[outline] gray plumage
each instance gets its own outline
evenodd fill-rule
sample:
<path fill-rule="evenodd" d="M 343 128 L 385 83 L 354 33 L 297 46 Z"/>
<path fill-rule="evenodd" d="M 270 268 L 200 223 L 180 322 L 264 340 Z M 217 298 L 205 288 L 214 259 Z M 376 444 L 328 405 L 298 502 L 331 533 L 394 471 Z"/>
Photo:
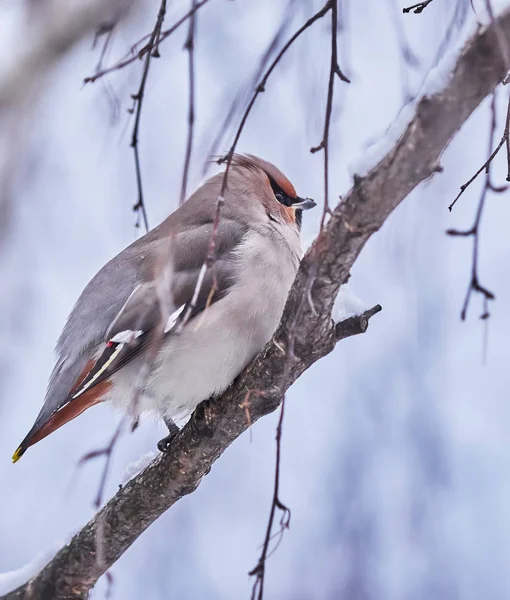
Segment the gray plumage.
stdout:
<path fill-rule="evenodd" d="M 109 376 L 110 386 L 102 399 L 128 410 L 136 386 L 141 384 L 142 390 L 136 409 L 140 412 L 151 410 L 168 419 L 178 419 L 187 415 L 202 401 L 223 391 L 265 345 L 277 327 L 301 257 L 298 222 L 292 220 L 292 211 L 275 199 L 274 185 L 283 186 L 297 199 L 290 183 L 274 166 L 254 157 L 236 156 L 229 174 L 227 192 L 222 206 L 216 241 L 214 268 L 207 273 L 191 318 L 179 333 L 171 332 L 162 339 L 156 356 L 144 381 L 140 382 L 141 368 L 146 360 L 144 352 L 137 352 Z M 57 364 L 51 376 L 43 408 L 26 440 L 46 423 L 56 411 L 71 401 L 70 392 L 87 365 L 99 358 L 112 338 L 124 330 L 149 332 L 172 312 L 190 303 L 200 270 L 207 256 L 223 174 L 218 174 L 210 179 L 160 225 L 129 246 L 105 265 L 88 284 L 77 301 L 57 343 Z M 217 286 L 211 300 L 210 293 L 214 280 Z M 166 305 L 162 309 L 162 288 Z"/>

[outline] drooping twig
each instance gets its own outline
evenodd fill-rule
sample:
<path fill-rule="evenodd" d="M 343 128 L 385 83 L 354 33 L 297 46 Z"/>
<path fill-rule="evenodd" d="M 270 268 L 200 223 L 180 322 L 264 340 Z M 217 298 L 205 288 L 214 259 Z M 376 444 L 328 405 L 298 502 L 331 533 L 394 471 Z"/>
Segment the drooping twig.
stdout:
<path fill-rule="evenodd" d="M 180 205 L 186 200 L 186 191 L 192 151 L 194 129 L 195 111 L 195 83 L 194 60 L 194 48 L 196 36 L 196 0 L 191 0 L 191 5 L 188 34 L 184 48 L 188 51 L 188 83 L 189 87 L 188 120 L 188 131 L 183 172 L 180 197 Z"/>
<path fill-rule="evenodd" d="M 219 164 L 227 162 L 227 166 L 234 153 L 243 130 L 253 107 L 260 93 L 264 92 L 268 80 L 276 67 L 288 50 L 304 32 L 308 29 L 317 21 L 325 16 L 332 7 L 334 0 L 327 0 L 324 6 L 301 26 L 291 37 L 283 47 L 267 69 L 259 83 L 254 90 L 252 97 L 241 119 L 235 134 L 233 142 L 227 154 L 218 160 Z"/>
<path fill-rule="evenodd" d="M 489 133 L 489 143 L 488 148 L 490 153 L 489 158 L 481 169 L 485 171 L 485 181 L 482 189 L 474 222 L 471 228 L 467 230 L 461 231 L 454 229 L 447 230 L 447 235 L 454 236 L 473 237 L 473 251 L 470 280 L 461 312 L 461 319 L 465 320 L 472 292 L 480 293 L 483 298 L 483 310 L 480 318 L 486 320 L 490 315 L 488 309 L 489 302 L 495 298 L 494 294 L 485 287 L 480 284 L 478 271 L 479 253 L 480 230 L 481 220 L 488 191 L 501 192 L 507 189 L 507 186 L 497 187 L 492 184 L 491 179 L 491 166 L 494 158 L 506 139 L 508 139 L 508 131 L 510 116 L 510 101 L 507 110 L 507 119 L 506 132 L 495 151 L 491 151 L 493 146 L 496 127 L 496 94 L 494 91 L 490 106 L 490 111 L 491 119 Z M 465 186 L 464 189 L 479 175 L 480 170 Z"/>
<path fill-rule="evenodd" d="M 448 210 L 451 211 L 459 199 L 465 191 L 478 177 L 483 171 L 487 171 L 494 159 L 505 144 L 507 149 L 507 173 L 506 180 L 510 182 L 510 96 L 507 111 L 505 128 L 502 136 L 498 144 L 495 149 L 491 151 L 487 160 L 474 174 L 469 180 L 460 186 L 460 190 L 452 203 L 448 206 Z M 494 139 L 492 135 L 490 139 Z"/>
<path fill-rule="evenodd" d="M 152 44 L 150 42 L 153 32 L 145 35 L 132 46 L 128 55 L 113 65 L 98 71 L 92 75 L 84 78 L 84 84 L 93 83 L 97 80 L 111 73 L 122 69 L 138 60 L 141 60 L 148 52 L 152 52 L 154 57 L 159 57 L 159 44 L 170 36 L 203 6 L 210 0 L 197 0 L 194 8 L 186 13 L 167 30 L 160 31 L 157 35 L 156 42 Z M 145 40 L 149 41 L 140 48 Z"/>
<path fill-rule="evenodd" d="M 324 203 L 321 221 L 321 230 L 324 226 L 325 220 L 330 211 L 329 204 L 329 140 L 330 128 L 333 104 L 333 98 L 335 77 L 337 76 L 344 82 L 350 83 L 350 81 L 343 73 L 340 68 L 338 61 L 337 36 L 337 24 L 338 18 L 337 14 L 338 4 L 338 0 L 332 0 L 331 5 L 331 58 L 326 107 L 323 135 L 322 140 L 318 146 L 311 148 L 312 154 L 323 149 L 324 159 Z"/>
<path fill-rule="evenodd" d="M 408 7 L 404 8 L 403 9 L 403 13 L 407 13 L 414 12 L 415 14 L 419 14 L 434 0 L 425 0 L 421 2 L 420 2 Z"/>
<path fill-rule="evenodd" d="M 285 410 L 285 391 L 289 384 L 293 364 L 300 361 L 295 352 L 295 346 L 298 335 L 299 324 L 304 310 L 311 296 L 311 290 L 317 274 L 318 258 L 316 255 L 308 271 L 307 282 L 288 332 L 286 347 L 280 346 L 285 354 L 283 372 L 279 387 L 282 396 L 279 419 L 276 430 L 276 444 L 275 471 L 272 501 L 265 535 L 260 556 L 254 569 L 248 574 L 255 577 L 252 589 L 251 600 L 263 600 L 266 568 L 266 562 L 270 555 L 269 545 L 273 537 L 272 531 L 277 508 L 281 511 L 280 528 L 276 534 L 279 538 L 276 547 L 280 543 L 284 531 L 290 527 L 291 510 L 280 500 L 281 448 Z"/>
<path fill-rule="evenodd" d="M 334 79 L 337 74 L 343 81 L 349 81 L 342 72 L 338 64 L 337 51 L 337 0 L 330 0 L 301 27 L 296 32 L 283 47 L 271 64 L 255 89 L 252 97 L 242 117 L 231 147 L 226 155 L 217 161 L 220 163 L 226 160 L 227 164 L 223 180 L 222 191 L 218 202 L 214 230 L 218 225 L 221 205 L 225 196 L 229 169 L 239 139 L 252 109 L 260 93 L 264 92 L 269 77 L 286 52 L 299 37 L 306 30 L 330 10 L 332 15 L 332 23 L 331 34 L 332 40 L 330 76 L 328 88 L 328 96 L 324 139 L 329 141 L 329 127 L 332 108 Z M 290 525 L 290 509 L 280 501 L 279 488 L 281 457 L 281 445 L 285 407 L 285 397 L 283 393 L 279 419 L 276 432 L 276 461 L 273 494 L 267 526 L 260 556 L 256 566 L 249 574 L 255 577 L 252 592 L 252 599 L 262 600 L 264 591 L 265 571 L 276 510 L 281 510 L 283 514 L 280 523 L 280 531 L 283 532 Z M 285 367 L 280 389 L 285 390 L 291 364 L 295 360 L 294 351 L 295 327 L 291 327 L 285 357 Z M 328 167 L 328 154 L 326 149 L 325 154 L 325 178 L 326 184 L 325 195 L 327 203 Z M 298 322 L 302 310 L 298 309 L 296 313 L 294 324 Z M 303 297 L 302 303 L 308 301 L 308 291 Z M 310 280 L 308 285 L 309 289 L 314 281 Z M 214 252 L 214 244 L 210 249 Z"/>
<path fill-rule="evenodd" d="M 331 9 L 332 0 L 328 0 L 324 6 L 301 26 L 286 43 L 269 66 L 260 82 L 255 89 L 252 97 L 242 117 L 231 146 L 227 154 L 217 160 L 218 164 L 226 163 L 225 171 L 223 177 L 221 190 L 216 203 L 215 217 L 208 247 L 207 257 L 201 268 L 194 291 L 192 300 L 189 304 L 178 327 L 178 331 L 182 330 L 193 311 L 207 273 L 210 269 L 214 268 L 216 241 L 222 207 L 224 203 L 228 184 L 228 178 L 231 165 L 237 145 L 249 115 L 259 94 L 265 90 L 265 86 L 272 73 L 287 51 L 302 34 Z M 215 275 L 213 281 L 213 287 L 211 291 L 214 292 L 215 284 Z"/>
<path fill-rule="evenodd" d="M 291 17 L 294 3 L 298 0 L 288 0 L 288 5 L 286 9 L 286 13 L 281 20 L 278 28 L 260 59 L 257 70 L 251 79 L 248 90 L 248 98 L 251 98 L 251 92 L 256 89 L 266 70 L 267 66 L 287 31 L 291 22 Z M 217 156 L 219 153 L 219 149 L 239 109 L 246 94 L 246 90 L 240 90 L 231 102 L 230 106 L 218 128 L 215 136 L 208 152 L 208 156 Z M 204 166 L 204 173 L 205 173 L 207 162 Z"/>
<path fill-rule="evenodd" d="M 140 85 L 137 93 L 132 96 L 133 102 L 133 106 L 130 110 L 131 113 L 135 112 L 135 119 L 132 133 L 131 144 L 134 154 L 136 178 L 138 194 L 138 200 L 133 209 L 137 215 L 136 227 L 140 226 L 140 215 L 142 216 L 147 233 L 149 230 L 149 226 L 146 208 L 144 199 L 139 149 L 139 131 L 141 116 L 146 84 L 148 77 L 151 59 L 154 51 L 159 52 L 159 43 L 161 39 L 161 30 L 164 20 L 166 12 L 166 0 L 161 0 L 155 25 L 146 47 L 145 58 Z"/>

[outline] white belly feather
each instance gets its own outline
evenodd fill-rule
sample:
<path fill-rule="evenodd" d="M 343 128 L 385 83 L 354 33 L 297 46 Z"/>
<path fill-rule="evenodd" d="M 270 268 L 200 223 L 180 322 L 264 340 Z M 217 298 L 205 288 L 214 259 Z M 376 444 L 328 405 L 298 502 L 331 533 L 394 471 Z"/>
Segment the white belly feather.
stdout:
<path fill-rule="evenodd" d="M 170 335 L 164 342 L 145 384 L 136 412 L 153 411 L 173 419 L 180 419 L 190 414 L 200 402 L 225 390 L 242 370 L 263 348 L 278 326 L 288 293 L 298 267 L 300 251 L 297 230 L 295 237 L 283 239 L 280 232 L 273 231 L 269 234 L 253 231 L 248 234 L 238 250 L 238 280 L 225 297 L 213 304 L 186 326 L 180 334 Z M 127 410 L 133 396 L 133 387 L 142 363 L 139 359 L 128 365 L 112 377 L 113 385 L 107 399 Z"/>

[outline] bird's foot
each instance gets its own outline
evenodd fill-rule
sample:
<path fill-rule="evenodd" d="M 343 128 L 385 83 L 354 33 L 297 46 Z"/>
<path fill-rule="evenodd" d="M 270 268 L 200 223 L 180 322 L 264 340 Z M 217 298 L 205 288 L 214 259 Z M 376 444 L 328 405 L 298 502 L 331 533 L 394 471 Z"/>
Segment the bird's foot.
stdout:
<path fill-rule="evenodd" d="M 175 438 L 177 434 L 169 434 L 157 442 L 157 446 L 160 451 L 164 453 L 166 453 L 169 451 L 171 443 Z"/>
<path fill-rule="evenodd" d="M 164 418 L 165 422 L 169 430 L 169 434 L 157 442 L 157 446 L 160 451 L 166 453 L 169 451 L 172 442 L 180 431 L 179 427 L 170 419 Z"/>

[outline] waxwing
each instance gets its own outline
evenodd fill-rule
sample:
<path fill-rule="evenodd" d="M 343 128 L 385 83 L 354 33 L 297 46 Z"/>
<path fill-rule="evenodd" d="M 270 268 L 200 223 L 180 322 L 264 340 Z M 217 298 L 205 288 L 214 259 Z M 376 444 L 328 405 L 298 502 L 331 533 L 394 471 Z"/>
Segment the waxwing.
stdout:
<path fill-rule="evenodd" d="M 302 211 L 316 206 L 312 199 L 298 197 L 292 184 L 274 165 L 251 155 L 234 155 L 228 175 L 228 185 L 215 233 L 213 267 L 205 268 L 223 177 L 222 173 L 213 176 L 161 224 L 132 244 L 106 264 L 88 284 L 75 304 L 57 343 L 57 362 L 51 375 L 43 406 L 33 426 L 13 455 L 15 463 L 28 448 L 95 404 L 106 401 L 132 412 L 134 416 L 152 410 L 165 420 L 171 433 L 157 445 L 163 450 L 178 429 L 173 422 L 190 414 L 200 402 L 221 394 L 252 359 L 260 352 L 276 330 L 301 257 L 300 230 Z"/>

